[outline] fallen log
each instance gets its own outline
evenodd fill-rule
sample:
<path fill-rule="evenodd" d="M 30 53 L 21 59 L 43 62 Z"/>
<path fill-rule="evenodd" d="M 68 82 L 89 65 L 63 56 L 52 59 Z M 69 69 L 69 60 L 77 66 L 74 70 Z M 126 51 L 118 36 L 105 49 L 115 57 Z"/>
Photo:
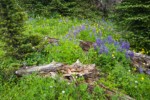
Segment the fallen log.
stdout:
<path fill-rule="evenodd" d="M 94 42 L 93 44 L 93 42 L 80 40 L 80 44 L 79 45 L 82 49 L 83 51 L 87 51 L 92 47 L 93 47 Z"/>
<path fill-rule="evenodd" d="M 49 44 L 58 45 L 59 43 L 59 39 L 53 38 L 47 36 L 43 38 L 45 39 L 44 40 L 48 42 Z"/>
<path fill-rule="evenodd" d="M 15 74 L 19 76 L 30 74 L 32 74 L 34 72 L 40 73 L 38 74 L 45 76 L 43 75 L 47 76 L 48 73 L 52 73 L 55 74 L 53 73 L 59 74 L 59 73 L 63 74 L 64 77 L 69 77 L 70 75 L 70 77 L 74 75 L 79 76 L 92 77 L 91 73 L 93 73 L 93 75 L 95 75 L 95 76 L 99 74 L 95 66 L 95 64 L 85 65 L 83 65 L 78 59 L 76 62 L 71 65 L 66 65 L 62 63 L 59 63 L 54 61 L 47 65 L 39 66 L 35 66 L 31 67 L 29 66 L 23 67 L 16 71 Z M 96 74 L 94 74 L 95 72 Z"/>
<path fill-rule="evenodd" d="M 73 81 L 78 83 L 76 84 L 79 84 L 76 79 L 78 78 L 76 77 L 82 77 L 84 78 L 84 82 L 85 82 L 90 86 L 88 87 L 94 89 L 94 82 L 95 82 L 100 79 L 100 74 L 98 70 L 96 69 L 95 64 L 88 64 L 86 65 L 82 64 L 78 59 L 76 62 L 71 65 L 67 65 L 62 63 L 59 63 L 54 61 L 49 64 L 41 66 L 25 67 L 21 68 L 15 72 L 16 75 L 21 76 L 30 74 L 34 72 L 36 72 L 40 75 L 46 77 L 52 77 L 54 78 L 60 74 L 63 76 L 61 77 L 60 75 L 60 79 L 67 79 L 69 83 Z M 119 93 L 120 95 L 120 93 L 113 90 L 111 90 L 103 85 L 104 84 L 99 84 L 100 87 L 104 89 L 106 94 L 107 94 L 109 98 L 110 97 L 114 95 Z M 123 95 L 118 98 L 123 98 L 127 100 L 135 100 L 130 97 L 124 94 L 121 94 Z"/>
<path fill-rule="evenodd" d="M 56 63 L 54 60 L 53 62 L 47 65 L 40 66 L 36 66 L 30 67 L 28 66 L 21 68 L 14 73 L 19 76 L 20 76 L 28 74 L 32 74 L 34 72 L 40 72 L 44 71 L 42 72 L 56 71 L 56 69 L 64 65 L 61 63 Z"/>
<path fill-rule="evenodd" d="M 136 68 L 140 73 L 144 73 L 143 72 L 149 75 L 150 75 L 150 56 L 139 53 L 135 53 L 134 51 L 134 57 L 130 60 L 132 60 L 132 64 L 135 68 L 136 66 Z"/>

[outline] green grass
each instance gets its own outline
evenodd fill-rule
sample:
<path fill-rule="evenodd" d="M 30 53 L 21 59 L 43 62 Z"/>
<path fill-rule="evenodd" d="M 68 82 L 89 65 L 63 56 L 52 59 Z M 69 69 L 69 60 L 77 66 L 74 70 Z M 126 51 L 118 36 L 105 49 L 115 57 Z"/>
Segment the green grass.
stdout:
<path fill-rule="evenodd" d="M 116 40 L 120 41 L 121 36 L 115 29 L 116 26 L 111 22 L 102 20 L 93 22 L 88 20 L 72 19 L 66 17 L 54 18 L 44 18 L 31 18 L 26 22 L 24 34 L 30 36 L 34 35 L 42 38 L 40 43 L 38 49 L 33 52 L 29 55 L 20 60 L 10 57 L 4 57 L 4 50 L 0 49 L 0 57 L 1 55 L 0 64 L 0 97 L 3 100 L 8 100 L 12 99 L 16 100 L 27 99 L 38 100 L 36 99 L 43 100 L 47 99 L 50 100 L 56 100 L 54 99 L 65 100 L 67 99 L 72 100 L 78 100 L 82 98 L 84 100 L 106 99 L 106 94 L 105 96 L 104 90 L 96 85 L 92 93 L 89 93 L 86 84 L 80 84 L 77 87 L 74 82 L 69 84 L 65 81 L 60 81 L 59 79 L 45 78 L 35 75 L 24 76 L 18 79 L 14 74 L 15 69 L 16 70 L 24 64 L 30 66 L 36 65 L 47 64 L 53 60 L 64 63 L 68 64 L 72 64 L 74 62 L 78 59 L 85 64 L 90 64 L 95 63 L 98 69 L 100 69 L 102 74 L 103 73 L 107 75 L 102 75 L 100 79 L 97 83 L 98 84 L 99 82 L 104 84 L 111 89 L 116 89 L 138 100 L 146 100 L 150 99 L 149 94 L 150 96 L 150 87 L 149 85 L 150 81 L 150 77 L 146 75 L 137 73 L 135 69 L 130 65 L 130 59 L 126 57 L 124 51 L 122 52 L 117 51 L 116 47 L 112 44 L 107 43 L 106 45 L 109 50 L 109 54 L 99 54 L 99 47 L 96 51 L 92 47 L 87 54 L 80 48 L 79 43 L 80 40 L 90 41 L 95 42 L 97 37 L 98 39 L 101 35 L 101 38 L 106 40 L 107 36 L 112 36 Z M 43 43 L 44 39 L 47 36 L 58 39 L 60 40 L 59 45 L 54 45 L 47 43 Z M 74 32 L 83 26 L 86 28 L 84 28 L 74 36 Z M 116 97 L 116 99 L 118 94 L 113 96 L 112 99 Z M 33 38 L 33 41 L 36 41 L 36 38 Z"/>

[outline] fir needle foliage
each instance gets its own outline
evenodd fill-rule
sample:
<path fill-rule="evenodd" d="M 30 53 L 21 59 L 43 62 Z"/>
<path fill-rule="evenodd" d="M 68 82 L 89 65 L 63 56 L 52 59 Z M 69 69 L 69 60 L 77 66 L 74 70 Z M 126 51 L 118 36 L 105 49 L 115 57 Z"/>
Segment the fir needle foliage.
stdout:
<path fill-rule="evenodd" d="M 5 48 L 8 54 L 15 55 L 17 50 L 21 44 L 21 42 L 20 42 L 23 38 L 24 37 L 22 33 L 24 30 L 24 25 L 26 18 L 27 18 L 25 13 L 15 0 L 1 0 L 0 7 L 0 27 L 1 25 L 0 33 L 1 39 L 5 44 Z"/>
<path fill-rule="evenodd" d="M 126 34 L 127 37 L 131 43 L 131 46 L 139 51 L 141 51 L 143 49 L 150 54 L 150 50 L 149 52 L 150 46 L 150 1 L 148 0 L 123 0 L 123 2 L 119 5 L 116 8 L 116 15 L 115 19 L 117 19 L 117 23 L 133 33 L 130 33 Z"/>

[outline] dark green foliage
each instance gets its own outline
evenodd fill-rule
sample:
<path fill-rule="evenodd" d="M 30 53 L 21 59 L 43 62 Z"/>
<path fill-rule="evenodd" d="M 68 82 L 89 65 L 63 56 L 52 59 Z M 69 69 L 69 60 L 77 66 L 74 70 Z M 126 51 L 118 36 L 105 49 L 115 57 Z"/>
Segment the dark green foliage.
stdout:
<path fill-rule="evenodd" d="M 125 28 L 134 33 L 130 34 L 126 34 L 126 36 L 129 40 L 131 42 L 131 46 L 138 50 L 144 49 L 148 52 L 150 53 L 149 51 L 150 47 L 150 1 L 148 0 L 124 0 L 121 4 L 116 7 L 116 18 L 118 22 L 119 25 L 123 25 L 123 28 Z"/>
<path fill-rule="evenodd" d="M 72 17 L 76 16 L 82 18 L 92 18 L 96 16 L 96 15 L 100 15 L 100 13 L 97 7 L 93 1 L 89 0 L 43 0 L 45 1 L 41 0 L 18 0 L 20 3 L 25 9 L 29 14 L 37 16 L 37 15 L 48 16 L 46 17 L 55 16 L 58 14 L 60 14 L 64 16 L 74 16 Z"/>
<path fill-rule="evenodd" d="M 34 51 L 32 48 L 34 46 L 40 43 L 38 42 L 41 40 L 40 37 L 36 36 L 32 36 L 32 34 L 30 37 L 26 36 L 21 32 L 23 32 L 25 28 L 24 29 L 24 24 L 27 17 L 26 18 L 26 14 L 22 9 L 17 3 L 15 0 L 1 0 L 0 9 L 0 27 L 1 25 L 0 33 L 1 39 L 5 44 L 5 48 L 7 55 L 14 56 L 15 58 L 19 58 L 23 57 L 27 54 Z"/>
<path fill-rule="evenodd" d="M 7 52 L 8 53 L 12 52 L 16 52 L 16 50 L 19 46 L 23 36 L 22 33 L 22 32 L 24 29 L 24 27 L 23 27 L 25 19 L 26 19 L 25 14 L 22 10 L 20 6 L 14 1 L 16 0 L 1 0 L 0 9 L 1 9 L 0 14 L 0 25 L 1 27 L 0 34 L 2 41 L 6 43 L 5 48 Z"/>

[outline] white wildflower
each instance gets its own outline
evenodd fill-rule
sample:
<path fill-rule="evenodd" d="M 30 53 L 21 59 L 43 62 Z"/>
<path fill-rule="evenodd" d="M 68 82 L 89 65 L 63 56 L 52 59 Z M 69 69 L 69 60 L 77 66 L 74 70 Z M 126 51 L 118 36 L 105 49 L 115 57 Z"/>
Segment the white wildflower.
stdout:
<path fill-rule="evenodd" d="M 70 83 L 67 84 L 70 85 Z"/>
<path fill-rule="evenodd" d="M 131 72 L 131 70 L 127 70 L 130 72 Z"/>
<path fill-rule="evenodd" d="M 139 81 L 135 81 L 136 85 L 138 82 Z"/>
<path fill-rule="evenodd" d="M 63 89 L 62 93 L 64 94 L 65 92 Z"/>
<path fill-rule="evenodd" d="M 53 86 L 50 86 L 50 88 L 53 88 Z"/>
<path fill-rule="evenodd" d="M 32 47 L 33 51 L 35 48 L 36 47 Z"/>

